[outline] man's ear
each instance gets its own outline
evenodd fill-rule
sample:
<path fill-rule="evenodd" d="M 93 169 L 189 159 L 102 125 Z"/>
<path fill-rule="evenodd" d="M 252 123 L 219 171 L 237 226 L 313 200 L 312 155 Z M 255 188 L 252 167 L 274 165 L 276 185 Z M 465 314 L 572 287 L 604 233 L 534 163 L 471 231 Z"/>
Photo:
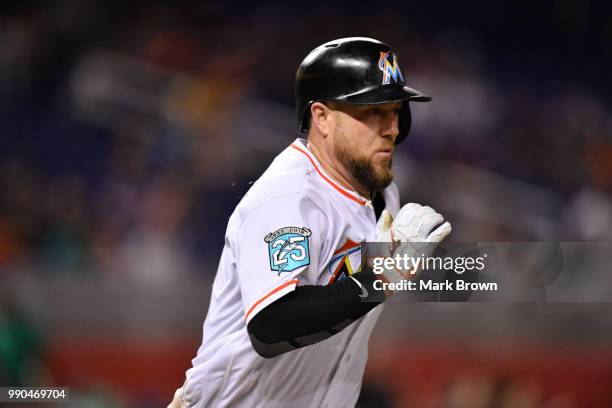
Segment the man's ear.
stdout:
<path fill-rule="evenodd" d="M 332 110 L 327 106 L 320 102 L 315 102 L 310 106 L 311 120 L 311 128 L 315 128 L 322 136 L 326 137 L 330 132 L 334 119 L 332 114 Z"/>

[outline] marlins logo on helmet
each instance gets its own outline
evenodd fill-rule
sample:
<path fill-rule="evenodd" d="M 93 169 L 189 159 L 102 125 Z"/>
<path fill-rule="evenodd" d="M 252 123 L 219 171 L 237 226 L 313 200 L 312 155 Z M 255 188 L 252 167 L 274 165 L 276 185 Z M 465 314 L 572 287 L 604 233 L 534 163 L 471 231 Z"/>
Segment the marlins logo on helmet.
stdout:
<path fill-rule="evenodd" d="M 382 84 L 389 84 L 392 77 L 395 82 L 404 82 L 400 67 L 398 65 L 396 56 L 390 51 L 385 52 L 381 51 L 379 59 L 378 64 L 379 69 L 383 72 L 383 79 Z M 393 63 L 389 62 L 389 57 L 392 57 Z"/>

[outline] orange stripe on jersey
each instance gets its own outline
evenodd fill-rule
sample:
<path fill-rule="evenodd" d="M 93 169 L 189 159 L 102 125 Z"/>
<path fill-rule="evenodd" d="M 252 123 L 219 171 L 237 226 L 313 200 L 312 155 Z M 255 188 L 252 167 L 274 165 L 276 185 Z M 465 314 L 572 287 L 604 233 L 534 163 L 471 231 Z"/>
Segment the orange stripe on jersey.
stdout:
<path fill-rule="evenodd" d="M 334 188 L 343 195 L 348 198 L 356 202 L 361 205 L 365 205 L 367 201 L 355 197 L 346 191 L 322 173 L 317 166 L 312 158 L 302 149 L 292 144 L 291 147 L 305 155 L 309 160 L 319 175 L 326 181 Z"/>
<path fill-rule="evenodd" d="M 362 245 L 359 243 L 354 242 L 349 239 L 348 239 L 343 245 L 334 252 L 334 256 L 335 255 L 341 252 L 346 251 L 353 248 Z"/>
<path fill-rule="evenodd" d="M 245 319 L 246 320 L 250 314 L 258 305 L 271 296 L 281 290 L 288 286 L 299 283 L 297 279 L 293 279 L 282 284 L 269 292 L 253 304 L 246 314 Z"/>

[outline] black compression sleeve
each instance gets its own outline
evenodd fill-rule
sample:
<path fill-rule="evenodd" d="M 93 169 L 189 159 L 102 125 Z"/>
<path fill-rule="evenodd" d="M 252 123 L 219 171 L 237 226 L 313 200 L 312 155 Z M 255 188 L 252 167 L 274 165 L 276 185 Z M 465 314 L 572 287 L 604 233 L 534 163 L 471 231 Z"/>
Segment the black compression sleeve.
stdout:
<path fill-rule="evenodd" d="M 249 322 L 247 329 L 253 346 L 258 353 L 264 357 L 270 358 L 295 349 L 321 341 L 333 335 L 364 315 L 384 300 L 384 292 L 373 289 L 373 282 L 378 278 L 373 273 L 364 271 L 325 286 L 299 286 L 291 293 L 284 296 L 261 311 Z"/>

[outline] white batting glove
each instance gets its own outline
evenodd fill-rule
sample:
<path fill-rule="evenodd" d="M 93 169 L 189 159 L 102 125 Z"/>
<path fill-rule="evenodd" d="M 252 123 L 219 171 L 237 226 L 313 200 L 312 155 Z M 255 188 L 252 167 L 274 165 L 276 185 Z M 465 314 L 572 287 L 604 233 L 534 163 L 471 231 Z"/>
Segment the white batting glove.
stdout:
<path fill-rule="evenodd" d="M 397 248 L 402 245 L 401 253 L 411 257 L 430 256 L 439 242 L 446 238 L 451 231 L 451 226 L 449 222 L 443 222 L 445 218 L 430 207 L 410 202 L 401 208 L 394 220 L 389 212 L 384 210 L 377 224 L 377 242 L 389 243 L 378 256 L 392 257 Z M 409 271 L 398 269 L 385 269 L 381 276 L 385 281 L 396 283 L 402 280 L 414 278 L 418 271 L 414 270 Z M 437 224 L 441 225 L 434 229 Z M 416 243 L 411 245 L 406 243 Z"/>
<path fill-rule="evenodd" d="M 436 225 L 440 224 L 444 221 L 444 217 L 429 206 L 424 206 L 414 203 L 410 203 L 403 206 L 398 213 L 390 228 L 390 233 L 391 237 L 394 241 L 409 242 L 425 242 L 440 243 L 451 231 L 451 226 L 449 222 L 445 222 L 434 230 L 432 230 Z"/>

